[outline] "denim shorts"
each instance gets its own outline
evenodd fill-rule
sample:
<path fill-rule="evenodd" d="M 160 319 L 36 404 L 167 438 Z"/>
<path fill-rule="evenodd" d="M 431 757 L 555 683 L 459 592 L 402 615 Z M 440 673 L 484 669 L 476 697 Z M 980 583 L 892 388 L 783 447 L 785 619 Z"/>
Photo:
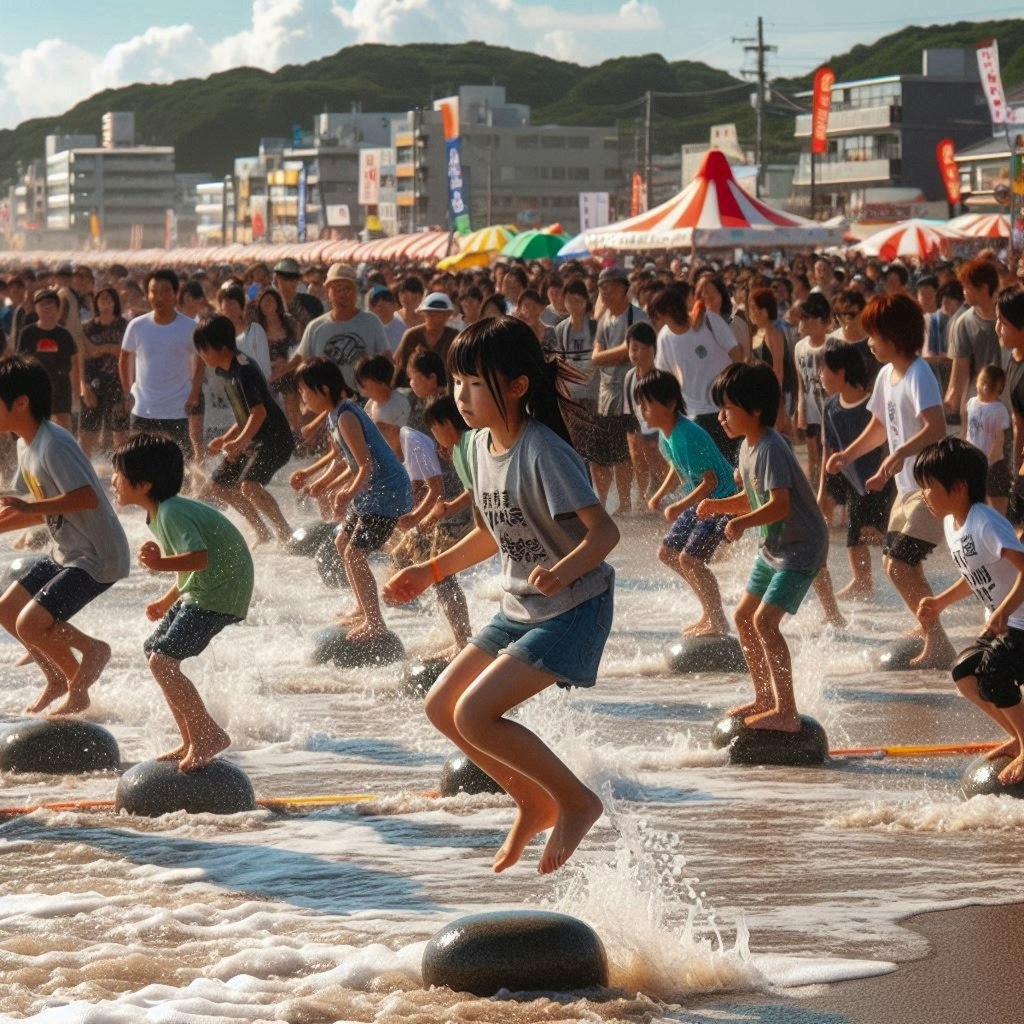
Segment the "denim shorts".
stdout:
<path fill-rule="evenodd" d="M 516 622 L 499 611 L 489 624 L 470 639 L 470 643 L 496 658 L 504 653 L 554 677 L 559 686 L 589 687 L 594 685 L 603 650 L 612 624 L 614 582 L 606 591 L 555 617 L 538 622 Z"/>
<path fill-rule="evenodd" d="M 770 604 L 781 608 L 789 614 L 795 615 L 818 573 L 790 570 L 775 570 L 758 555 L 746 587 L 746 592 L 761 598 L 762 604 Z"/>
<path fill-rule="evenodd" d="M 664 546 L 674 551 L 682 552 L 702 563 L 708 563 L 724 537 L 724 529 L 730 517 L 723 515 L 715 516 L 705 519 L 698 519 L 695 506 L 691 506 L 679 515 L 662 541 Z"/>
<path fill-rule="evenodd" d="M 86 605 L 113 585 L 97 581 L 85 570 L 75 567 L 65 567 L 48 558 L 44 557 L 30 567 L 17 582 L 57 621 L 66 622 Z"/>
<path fill-rule="evenodd" d="M 144 642 L 144 651 L 147 656 L 156 653 L 178 661 L 199 655 L 220 631 L 227 626 L 241 621 L 237 616 L 205 609 L 179 600 L 168 611 L 155 630 Z"/>

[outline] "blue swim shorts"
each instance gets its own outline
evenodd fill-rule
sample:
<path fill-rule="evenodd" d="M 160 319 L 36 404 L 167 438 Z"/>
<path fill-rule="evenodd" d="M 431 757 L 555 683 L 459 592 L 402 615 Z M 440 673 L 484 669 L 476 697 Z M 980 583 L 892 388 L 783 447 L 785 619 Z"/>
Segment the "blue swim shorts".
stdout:
<path fill-rule="evenodd" d="M 144 651 L 147 656 L 157 653 L 177 661 L 196 656 L 206 649 L 211 640 L 225 627 L 240 621 L 236 616 L 209 610 L 179 600 L 173 604 L 155 630 L 144 643 Z"/>
<path fill-rule="evenodd" d="M 818 573 L 790 570 L 775 570 L 758 555 L 746 587 L 746 592 L 760 597 L 763 604 L 770 604 L 781 608 L 789 614 L 795 615 Z"/>

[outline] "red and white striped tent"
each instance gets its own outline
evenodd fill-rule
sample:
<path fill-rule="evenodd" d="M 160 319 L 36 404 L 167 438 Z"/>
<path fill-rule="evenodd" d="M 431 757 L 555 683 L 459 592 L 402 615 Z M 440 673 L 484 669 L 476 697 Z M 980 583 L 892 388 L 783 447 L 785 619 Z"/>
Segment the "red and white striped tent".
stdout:
<path fill-rule="evenodd" d="M 778 248 L 786 246 L 825 246 L 843 244 L 842 228 L 823 224 L 777 210 L 744 191 L 736 181 L 726 157 L 719 150 L 711 150 L 706 155 L 692 182 L 675 197 L 655 208 L 625 220 L 585 232 L 582 237 L 583 246 L 591 252 L 637 251 L 696 247 L 702 249 L 727 248 Z"/>
<path fill-rule="evenodd" d="M 851 248 L 867 255 L 889 260 L 900 258 L 911 258 L 924 259 L 949 255 L 952 243 L 963 238 L 962 234 L 944 223 L 919 219 L 908 219 L 888 226 L 870 236 Z"/>
<path fill-rule="evenodd" d="M 1010 233 L 1009 217 L 1005 214 L 993 213 L 986 214 L 974 213 L 969 213 L 949 220 L 947 226 L 971 238 L 980 239 L 991 239 L 995 240 L 1008 238 Z"/>

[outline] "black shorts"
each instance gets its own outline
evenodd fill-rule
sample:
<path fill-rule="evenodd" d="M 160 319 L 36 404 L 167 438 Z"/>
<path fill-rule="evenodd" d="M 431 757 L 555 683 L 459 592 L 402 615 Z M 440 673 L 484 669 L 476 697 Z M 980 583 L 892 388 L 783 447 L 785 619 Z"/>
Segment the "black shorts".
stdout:
<path fill-rule="evenodd" d="M 17 582 L 57 621 L 67 621 L 95 598 L 107 590 L 113 584 L 96 581 L 86 570 L 75 567 L 63 567 L 47 557 L 36 562 Z"/>
<path fill-rule="evenodd" d="M 891 479 L 882 490 L 861 495 L 851 487 L 847 486 L 849 520 L 846 547 L 856 547 L 862 545 L 861 532 L 864 527 L 871 527 L 884 534 L 886 530 L 891 506 L 895 493 L 895 484 Z M 845 479 L 841 476 L 827 477 L 825 479 L 842 479 L 845 485 Z"/>
<path fill-rule="evenodd" d="M 196 656 L 206 649 L 212 639 L 227 626 L 242 621 L 235 616 L 202 608 L 194 604 L 186 604 L 179 600 L 172 605 L 155 630 L 144 642 L 143 646 L 146 656 L 156 653 L 177 661 Z"/>
<path fill-rule="evenodd" d="M 841 474 L 829 474 L 825 473 L 825 492 L 831 499 L 835 505 L 846 505 L 848 502 L 848 493 L 852 490 L 849 486 L 845 477 Z"/>
<path fill-rule="evenodd" d="M 1013 478 L 1009 503 L 1007 513 L 1007 517 L 1012 524 L 1019 525 L 1024 522 L 1024 478 L 1018 475 Z"/>
<path fill-rule="evenodd" d="M 987 632 L 982 634 L 968 647 L 960 653 L 952 670 L 953 679 L 958 682 L 962 679 L 972 676 L 976 677 L 980 696 L 995 707 L 1004 708 L 1016 706 L 1021 702 L 1020 688 L 1024 680 L 1024 630 L 1010 628 L 1005 636 L 997 637 Z"/>
<path fill-rule="evenodd" d="M 816 423 L 814 424 L 808 424 L 804 429 L 805 438 L 810 439 L 812 438 L 816 441 L 820 442 L 821 436 L 821 423 Z"/>
<path fill-rule="evenodd" d="M 629 452 L 627 434 L 630 424 L 636 422 L 632 415 L 617 415 L 605 416 L 599 415 L 594 418 L 595 443 L 590 448 L 589 454 L 590 461 L 599 466 L 609 468 L 629 459 Z"/>
<path fill-rule="evenodd" d="M 1013 483 L 1006 459 L 1001 459 L 989 465 L 988 470 L 986 495 L 991 498 L 1009 498 Z"/>
<path fill-rule="evenodd" d="M 351 537 L 350 544 L 357 549 L 369 551 L 378 550 L 387 542 L 397 525 L 399 519 L 371 514 L 360 514 L 352 508 L 340 528 Z"/>
<path fill-rule="evenodd" d="M 231 487 L 249 481 L 265 486 L 270 483 L 275 474 L 289 461 L 293 452 L 293 440 L 290 434 L 278 443 L 252 445 L 235 460 L 224 459 L 212 475 L 213 483 L 223 487 Z"/>
<path fill-rule="evenodd" d="M 96 407 L 89 407 L 83 400 L 80 410 L 80 429 L 86 433 L 99 433 L 105 427 L 113 433 L 127 432 L 129 428 L 129 416 L 120 382 L 116 378 L 98 377 L 91 383 L 97 398 Z"/>
<path fill-rule="evenodd" d="M 167 435 L 179 446 L 186 461 L 192 460 L 193 452 L 189 432 L 189 425 L 188 418 L 160 419 L 142 417 L 132 414 L 130 418 L 130 425 L 133 433 L 144 431 Z"/>

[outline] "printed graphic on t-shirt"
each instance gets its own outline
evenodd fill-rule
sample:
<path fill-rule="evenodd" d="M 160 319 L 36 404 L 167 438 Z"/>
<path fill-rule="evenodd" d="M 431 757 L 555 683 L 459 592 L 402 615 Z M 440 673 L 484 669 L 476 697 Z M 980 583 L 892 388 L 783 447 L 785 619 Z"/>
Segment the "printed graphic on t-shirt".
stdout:
<path fill-rule="evenodd" d="M 537 538 L 529 535 L 519 537 L 511 530 L 502 527 L 516 527 L 521 528 L 516 532 L 522 533 L 522 528 L 526 527 L 526 521 L 522 509 L 516 505 L 510 504 L 508 491 L 484 492 L 481 502 L 483 513 L 492 531 L 497 534 L 501 551 L 515 562 L 543 562 L 548 558 L 547 551 Z"/>
<path fill-rule="evenodd" d="M 977 548 L 973 537 L 967 533 L 961 536 L 960 550 L 954 548 L 952 552 L 953 557 L 964 578 L 979 601 L 987 608 L 993 608 L 992 596 L 997 584 L 991 575 L 987 567 L 983 564 L 971 570 L 967 558 L 977 556 Z"/>
<path fill-rule="evenodd" d="M 324 355 L 338 365 L 351 366 L 366 352 L 365 341 L 359 334 L 342 332 L 329 338 L 324 347 Z"/>

